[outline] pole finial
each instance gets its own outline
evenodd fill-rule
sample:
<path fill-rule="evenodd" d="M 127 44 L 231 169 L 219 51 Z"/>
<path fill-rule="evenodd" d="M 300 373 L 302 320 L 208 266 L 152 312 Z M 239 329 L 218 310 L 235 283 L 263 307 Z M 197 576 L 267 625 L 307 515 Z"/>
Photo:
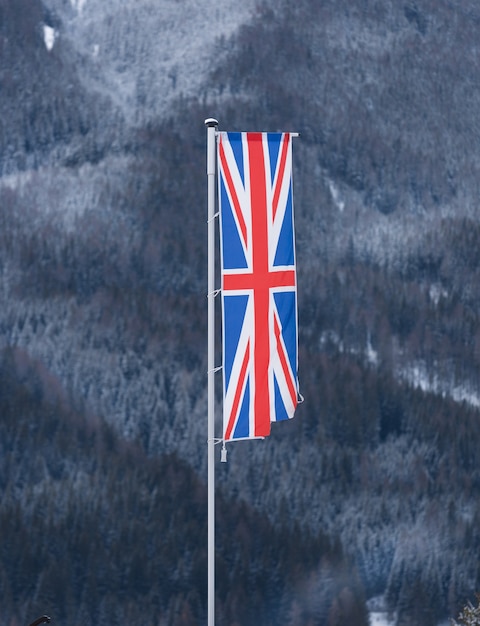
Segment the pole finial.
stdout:
<path fill-rule="evenodd" d="M 218 121 L 214 118 L 207 118 L 205 121 L 205 125 L 208 127 L 213 127 L 218 126 Z"/>

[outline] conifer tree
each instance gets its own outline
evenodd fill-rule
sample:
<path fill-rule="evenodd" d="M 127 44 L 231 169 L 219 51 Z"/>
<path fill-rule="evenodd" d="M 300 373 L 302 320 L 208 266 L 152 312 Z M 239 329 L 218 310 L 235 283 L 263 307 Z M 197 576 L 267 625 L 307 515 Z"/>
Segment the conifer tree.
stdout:
<path fill-rule="evenodd" d="M 462 610 L 459 615 L 457 619 L 458 621 L 452 619 L 452 626 L 480 626 L 480 593 L 477 597 L 477 605 L 475 606 L 468 602 L 466 606 Z"/>

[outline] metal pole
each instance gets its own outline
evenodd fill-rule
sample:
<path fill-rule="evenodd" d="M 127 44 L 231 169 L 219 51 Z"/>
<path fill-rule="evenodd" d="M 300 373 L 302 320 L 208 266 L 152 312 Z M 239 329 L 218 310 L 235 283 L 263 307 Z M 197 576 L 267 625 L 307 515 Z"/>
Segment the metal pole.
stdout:
<path fill-rule="evenodd" d="M 207 171 L 208 193 L 208 544 L 207 548 L 208 554 L 208 626 L 214 626 L 215 620 L 215 488 L 215 479 L 214 466 L 215 462 L 214 393 L 214 382 L 215 366 L 214 362 L 215 294 L 215 179 L 216 169 L 215 165 L 216 151 L 216 128 L 219 122 L 211 117 L 204 121 L 207 128 Z"/>

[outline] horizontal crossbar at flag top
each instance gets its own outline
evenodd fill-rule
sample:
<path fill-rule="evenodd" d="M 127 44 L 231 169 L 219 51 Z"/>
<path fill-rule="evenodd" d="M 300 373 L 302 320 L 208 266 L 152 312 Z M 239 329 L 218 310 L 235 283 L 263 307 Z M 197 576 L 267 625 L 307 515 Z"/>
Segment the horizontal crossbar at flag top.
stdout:
<path fill-rule="evenodd" d="M 269 436 L 271 422 L 292 418 L 298 401 L 297 350 L 298 337 L 294 223 L 292 189 L 291 133 L 235 133 L 221 132 L 218 136 L 218 150 L 223 332 L 224 440 L 231 440 Z"/>

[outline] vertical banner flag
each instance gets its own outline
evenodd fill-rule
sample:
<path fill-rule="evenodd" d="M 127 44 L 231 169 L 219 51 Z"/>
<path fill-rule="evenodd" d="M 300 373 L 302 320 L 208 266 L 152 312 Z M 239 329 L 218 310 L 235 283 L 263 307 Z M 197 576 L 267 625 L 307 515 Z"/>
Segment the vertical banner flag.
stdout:
<path fill-rule="evenodd" d="M 223 334 L 223 416 L 225 441 L 269 436 L 271 422 L 292 418 L 298 401 L 297 354 L 297 307 L 292 184 L 291 133 L 237 133 L 219 132 L 218 151 Z"/>

